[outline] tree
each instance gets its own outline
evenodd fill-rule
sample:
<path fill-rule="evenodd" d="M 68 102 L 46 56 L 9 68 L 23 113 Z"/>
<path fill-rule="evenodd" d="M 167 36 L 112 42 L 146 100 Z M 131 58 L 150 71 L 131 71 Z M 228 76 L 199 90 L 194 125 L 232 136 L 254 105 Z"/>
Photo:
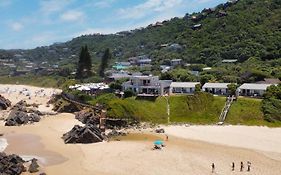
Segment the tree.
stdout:
<path fill-rule="evenodd" d="M 262 110 L 264 114 L 264 118 L 265 120 L 270 122 L 281 121 L 281 84 L 277 85 L 278 86 L 273 85 L 267 88 L 265 95 L 264 93 L 264 98 L 262 101 Z"/>
<path fill-rule="evenodd" d="M 83 45 L 80 52 L 79 59 L 76 73 L 76 77 L 82 79 L 82 78 L 86 78 L 90 76 L 91 76 L 91 71 L 92 65 L 90 53 L 89 53 L 87 45 L 86 44 L 83 48 Z"/>
<path fill-rule="evenodd" d="M 238 86 L 236 85 L 238 84 L 232 83 L 227 85 L 229 91 L 229 95 L 236 95 L 236 91 Z"/>
<path fill-rule="evenodd" d="M 99 70 L 99 75 L 102 77 L 104 77 L 104 72 L 107 67 L 108 67 L 108 63 L 109 61 L 112 57 L 111 53 L 108 47 L 105 51 L 103 56 L 102 57 L 102 58 Z"/>
<path fill-rule="evenodd" d="M 201 92 L 201 84 L 196 84 L 195 87 L 195 92 Z"/>

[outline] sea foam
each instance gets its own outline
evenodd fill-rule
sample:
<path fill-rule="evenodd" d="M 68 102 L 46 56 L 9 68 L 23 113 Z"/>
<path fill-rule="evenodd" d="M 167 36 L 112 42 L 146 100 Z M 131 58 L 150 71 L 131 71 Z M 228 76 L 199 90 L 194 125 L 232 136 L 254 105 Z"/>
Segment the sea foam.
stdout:
<path fill-rule="evenodd" d="M 8 145 L 8 143 L 6 139 L 4 138 L 0 138 L 0 152 L 3 152 L 6 148 Z"/>

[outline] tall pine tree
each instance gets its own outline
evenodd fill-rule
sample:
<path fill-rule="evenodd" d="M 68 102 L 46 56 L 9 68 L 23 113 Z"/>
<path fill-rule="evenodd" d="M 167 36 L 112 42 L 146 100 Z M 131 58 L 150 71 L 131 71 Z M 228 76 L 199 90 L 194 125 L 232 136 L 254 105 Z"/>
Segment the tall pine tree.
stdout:
<path fill-rule="evenodd" d="M 110 51 L 108 47 L 105 51 L 103 56 L 101 62 L 99 70 L 99 75 L 102 77 L 104 77 L 105 74 L 104 73 L 105 69 L 108 67 L 108 63 L 112 56 Z"/>
<path fill-rule="evenodd" d="M 82 47 L 80 52 L 78 64 L 76 74 L 76 78 L 83 79 L 81 78 L 85 78 L 91 76 L 91 70 L 92 66 L 90 53 L 89 53 L 87 45 L 86 46 Z"/>

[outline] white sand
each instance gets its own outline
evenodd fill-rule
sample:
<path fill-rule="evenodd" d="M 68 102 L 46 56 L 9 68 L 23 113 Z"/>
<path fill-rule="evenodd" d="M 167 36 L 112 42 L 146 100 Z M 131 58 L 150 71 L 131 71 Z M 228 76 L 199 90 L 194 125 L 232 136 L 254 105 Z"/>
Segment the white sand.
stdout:
<path fill-rule="evenodd" d="M 167 134 L 187 139 L 191 139 L 209 142 L 212 143 L 221 144 L 238 147 L 271 152 L 281 153 L 281 128 L 273 128 L 254 126 L 219 126 L 213 125 L 215 126 L 191 126 L 187 127 L 181 126 L 169 126 L 164 128 Z"/>

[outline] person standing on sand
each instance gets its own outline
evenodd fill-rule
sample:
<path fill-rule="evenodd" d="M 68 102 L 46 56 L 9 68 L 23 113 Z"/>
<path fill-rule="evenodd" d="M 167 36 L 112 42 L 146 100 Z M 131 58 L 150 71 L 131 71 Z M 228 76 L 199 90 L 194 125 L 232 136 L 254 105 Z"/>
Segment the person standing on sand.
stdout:
<path fill-rule="evenodd" d="M 235 163 L 233 161 L 232 163 L 232 171 L 234 171 L 235 167 Z"/>
<path fill-rule="evenodd" d="M 212 173 L 214 173 L 215 169 L 215 164 L 213 162 L 211 166 L 212 168 Z"/>
<path fill-rule="evenodd" d="M 240 171 L 243 171 L 244 165 L 242 161 L 241 162 Z"/>
<path fill-rule="evenodd" d="M 247 171 L 250 172 L 251 162 L 249 161 L 247 161 Z"/>
<path fill-rule="evenodd" d="M 166 136 L 166 141 L 168 141 L 168 135 L 164 135 Z"/>

